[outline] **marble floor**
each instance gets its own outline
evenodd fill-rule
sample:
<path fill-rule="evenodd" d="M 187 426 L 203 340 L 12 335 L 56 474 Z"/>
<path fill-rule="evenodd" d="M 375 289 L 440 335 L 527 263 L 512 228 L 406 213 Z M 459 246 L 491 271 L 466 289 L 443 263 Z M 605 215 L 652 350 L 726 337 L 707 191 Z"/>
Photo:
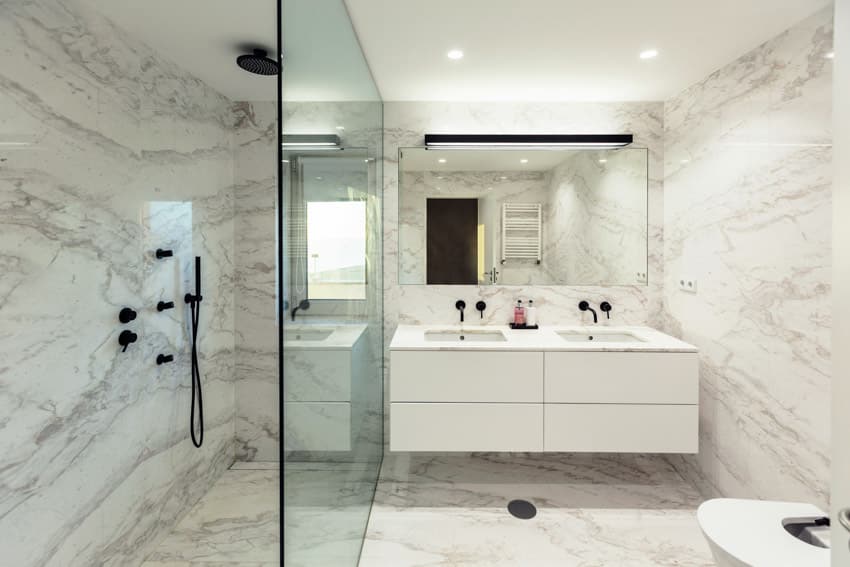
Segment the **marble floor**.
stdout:
<path fill-rule="evenodd" d="M 384 462 L 359 567 L 502 567 L 513 566 L 542 567 L 653 566 L 706 567 L 714 565 L 696 522 L 695 510 L 702 498 L 662 459 L 638 456 L 562 455 L 497 456 L 493 455 L 412 457 L 387 455 Z M 530 520 L 519 520 L 506 513 L 506 503 L 515 498 L 528 499 L 538 507 L 538 515 Z"/>
<path fill-rule="evenodd" d="M 225 473 L 148 557 L 141 567 L 276 567 L 280 565 L 279 546 L 280 513 L 279 486 L 279 463 L 241 463 L 237 462 Z"/>

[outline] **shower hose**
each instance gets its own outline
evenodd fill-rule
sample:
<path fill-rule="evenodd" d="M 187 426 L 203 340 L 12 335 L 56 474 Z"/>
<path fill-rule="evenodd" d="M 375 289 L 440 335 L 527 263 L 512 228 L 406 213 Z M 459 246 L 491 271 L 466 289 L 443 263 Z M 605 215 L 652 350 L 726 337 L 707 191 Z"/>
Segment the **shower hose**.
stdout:
<path fill-rule="evenodd" d="M 189 305 L 191 314 L 191 367 L 192 395 L 190 415 L 190 431 L 191 439 L 195 447 L 199 448 L 203 445 L 204 429 L 202 386 L 198 352 L 198 338 L 200 306 L 202 300 L 201 289 L 201 257 L 195 257 L 195 295 L 185 294 L 185 301 Z M 196 425 L 196 408 L 197 410 L 197 428 Z"/>

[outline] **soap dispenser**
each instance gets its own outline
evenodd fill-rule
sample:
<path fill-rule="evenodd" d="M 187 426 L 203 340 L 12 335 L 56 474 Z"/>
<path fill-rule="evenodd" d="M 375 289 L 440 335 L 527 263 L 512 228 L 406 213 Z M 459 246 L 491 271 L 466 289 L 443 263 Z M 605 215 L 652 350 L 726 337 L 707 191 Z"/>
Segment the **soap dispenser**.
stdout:
<path fill-rule="evenodd" d="M 514 312 L 513 323 L 517 326 L 521 326 L 525 325 L 526 316 L 525 315 L 525 310 L 522 305 L 522 300 L 518 300 Z"/>
<path fill-rule="evenodd" d="M 528 327 L 535 327 L 538 325 L 537 316 L 537 308 L 533 305 L 533 300 L 529 300 L 528 307 L 525 311 L 525 322 Z"/>

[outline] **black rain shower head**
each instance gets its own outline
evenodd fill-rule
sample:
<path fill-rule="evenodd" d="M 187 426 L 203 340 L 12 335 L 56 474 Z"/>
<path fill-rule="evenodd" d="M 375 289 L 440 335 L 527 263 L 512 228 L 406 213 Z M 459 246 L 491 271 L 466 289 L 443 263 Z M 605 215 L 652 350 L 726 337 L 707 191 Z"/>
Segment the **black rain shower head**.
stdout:
<path fill-rule="evenodd" d="M 239 67 L 251 73 L 260 75 L 271 76 L 279 74 L 279 66 L 278 62 L 267 57 L 267 51 L 260 49 L 254 49 L 252 54 L 244 54 L 237 57 L 236 62 Z"/>

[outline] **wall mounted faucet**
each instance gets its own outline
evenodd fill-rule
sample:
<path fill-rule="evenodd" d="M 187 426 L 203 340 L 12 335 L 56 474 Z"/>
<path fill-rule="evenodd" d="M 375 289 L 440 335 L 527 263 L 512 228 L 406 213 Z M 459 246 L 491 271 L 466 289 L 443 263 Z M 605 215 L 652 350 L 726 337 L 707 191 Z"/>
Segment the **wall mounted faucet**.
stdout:
<path fill-rule="evenodd" d="M 593 315 L 594 323 L 598 323 L 598 319 L 596 311 L 590 307 L 590 304 L 586 301 L 582 301 L 577 305 L 581 311 L 590 311 Z"/>
<path fill-rule="evenodd" d="M 608 319 L 610 319 L 610 313 L 612 309 L 612 305 L 607 301 L 603 301 L 600 305 L 600 310 L 606 313 L 607 320 Z"/>
<path fill-rule="evenodd" d="M 295 321 L 297 312 L 300 310 L 304 311 L 309 310 L 310 306 L 309 300 L 304 299 L 299 302 L 297 306 L 291 310 L 291 319 L 293 322 Z"/>
<path fill-rule="evenodd" d="M 458 300 L 455 304 L 455 308 L 459 310 L 460 312 L 460 322 L 463 323 L 464 321 L 464 310 L 466 306 L 466 302 L 462 300 Z"/>
<path fill-rule="evenodd" d="M 486 304 L 483 300 L 479 300 L 475 305 L 476 309 L 480 312 L 480 318 L 483 319 L 484 310 L 486 309 Z"/>

